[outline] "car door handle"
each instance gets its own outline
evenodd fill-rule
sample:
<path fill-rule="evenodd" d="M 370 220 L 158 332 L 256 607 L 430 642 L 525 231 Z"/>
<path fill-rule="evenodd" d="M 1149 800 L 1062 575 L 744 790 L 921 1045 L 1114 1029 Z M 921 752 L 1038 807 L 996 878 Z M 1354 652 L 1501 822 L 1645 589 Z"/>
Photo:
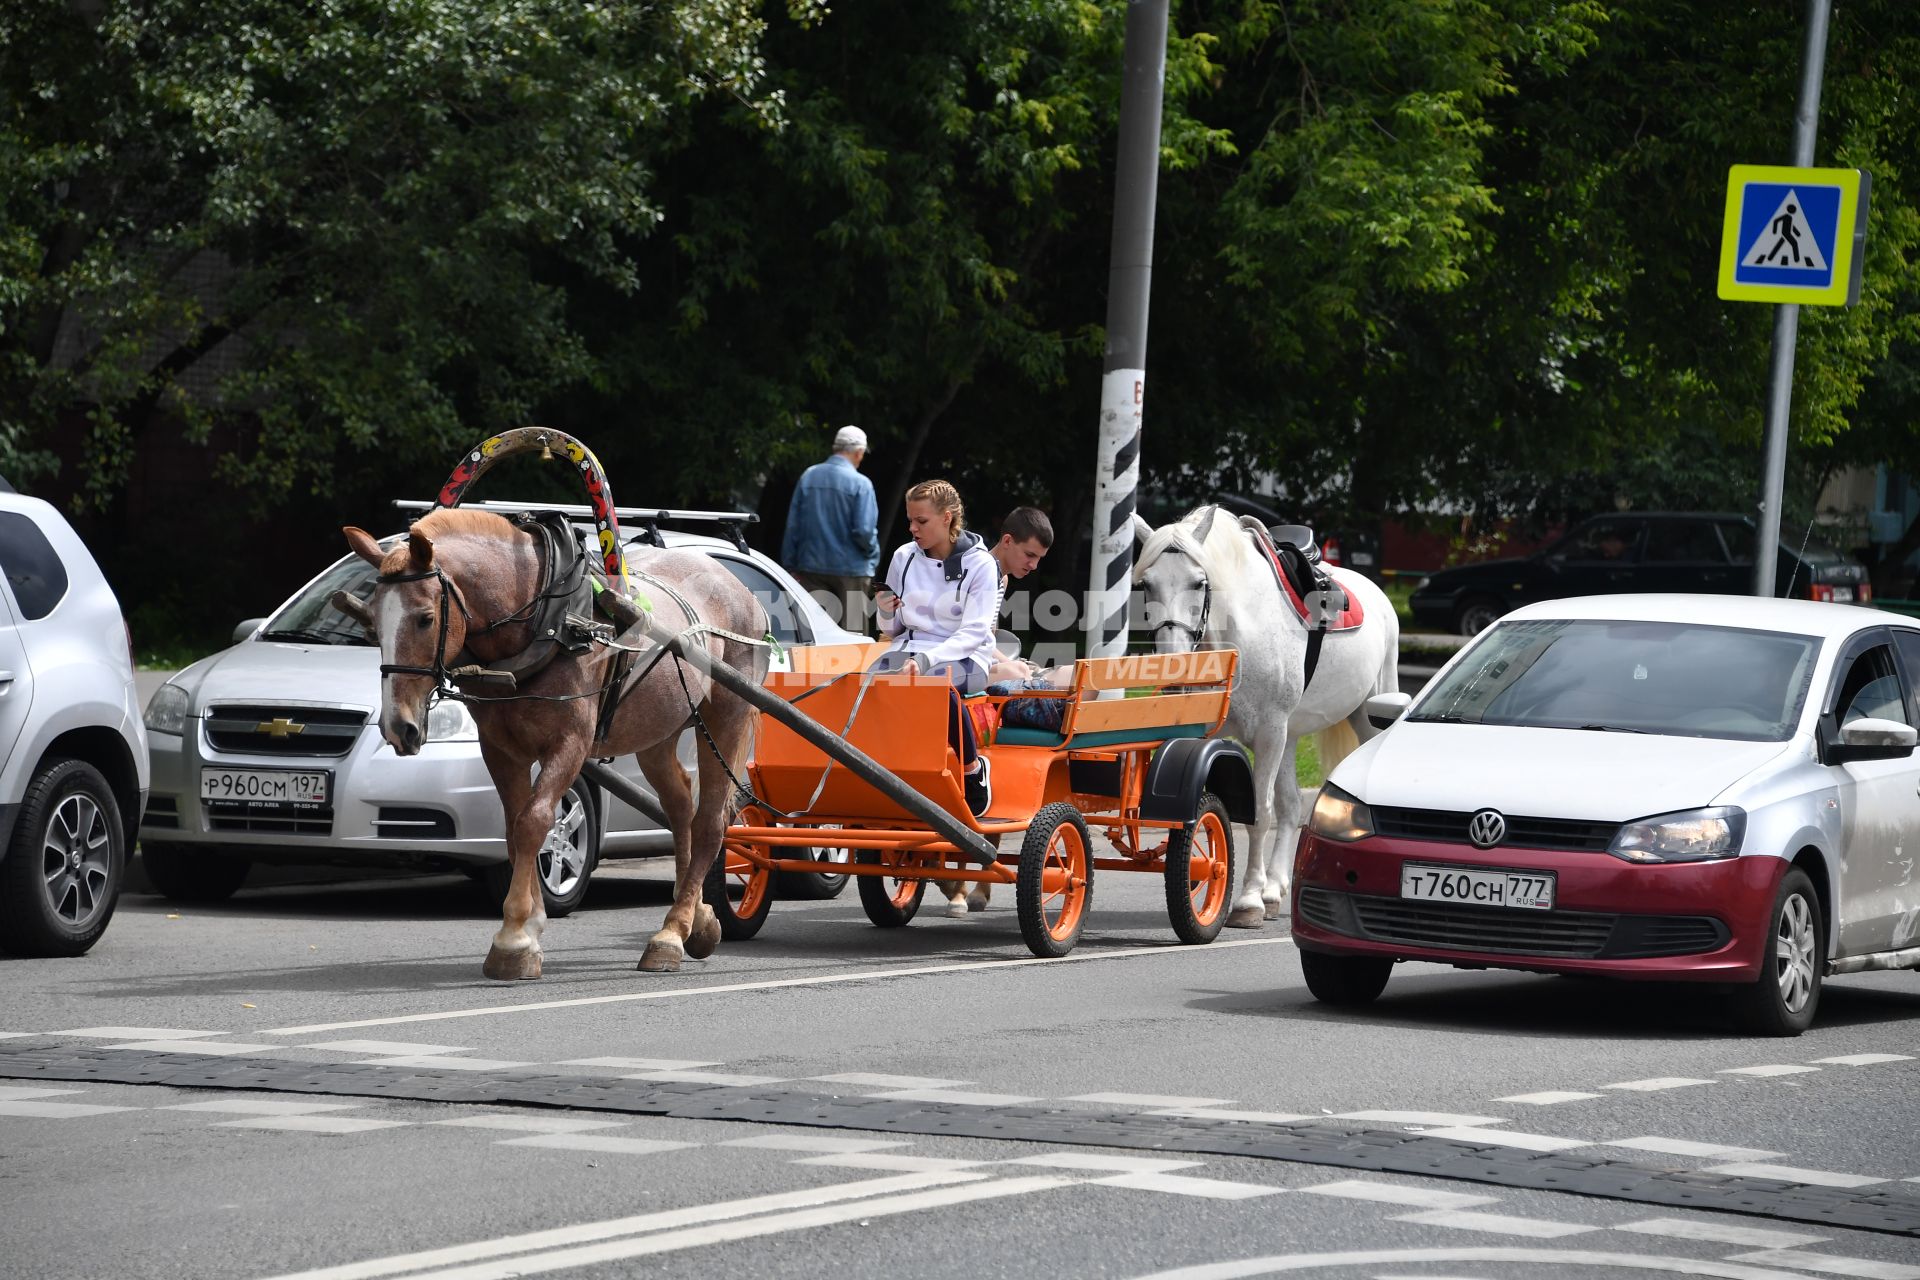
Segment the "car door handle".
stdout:
<path fill-rule="evenodd" d="M 15 673 L 9 670 L 0 670 L 0 697 L 9 691 L 15 678 Z"/>

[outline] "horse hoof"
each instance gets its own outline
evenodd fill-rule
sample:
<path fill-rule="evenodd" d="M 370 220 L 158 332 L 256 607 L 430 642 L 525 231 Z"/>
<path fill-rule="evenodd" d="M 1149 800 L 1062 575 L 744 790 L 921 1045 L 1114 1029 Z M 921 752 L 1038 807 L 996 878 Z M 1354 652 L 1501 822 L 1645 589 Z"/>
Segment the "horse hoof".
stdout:
<path fill-rule="evenodd" d="M 983 912 L 988 909 L 989 899 L 985 894 L 977 892 L 968 895 L 966 902 L 968 912 Z"/>
<path fill-rule="evenodd" d="M 1268 921 L 1279 919 L 1284 912 L 1284 904 L 1279 899 L 1265 902 L 1263 909 L 1263 918 Z"/>
<path fill-rule="evenodd" d="M 1240 907 L 1234 909 L 1229 915 L 1226 922 L 1227 927 L 1242 929 L 1257 929 L 1263 927 L 1266 918 L 1262 907 Z"/>
<path fill-rule="evenodd" d="M 636 968 L 642 972 L 658 972 L 671 973 L 679 970 L 685 949 L 680 945 L 656 940 L 649 943 Z"/>
<path fill-rule="evenodd" d="M 708 916 L 691 932 L 684 945 L 685 956 L 695 959 L 704 959 L 710 956 L 715 950 L 722 937 L 721 927 L 716 917 Z"/>
<path fill-rule="evenodd" d="M 483 974 L 486 978 L 497 981 L 529 980 L 540 978 L 542 971 L 542 954 L 537 948 L 506 952 L 495 946 L 490 951 L 483 965 Z"/>
<path fill-rule="evenodd" d="M 963 898 L 952 898 L 947 904 L 945 913 L 948 918 L 965 918 L 969 912 L 969 903 Z"/>

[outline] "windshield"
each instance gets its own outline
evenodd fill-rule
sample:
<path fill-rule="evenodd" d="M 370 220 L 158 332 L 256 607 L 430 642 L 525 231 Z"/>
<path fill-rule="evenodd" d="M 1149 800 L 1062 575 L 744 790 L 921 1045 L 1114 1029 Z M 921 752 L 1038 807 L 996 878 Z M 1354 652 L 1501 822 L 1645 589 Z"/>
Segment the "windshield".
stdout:
<path fill-rule="evenodd" d="M 1784 741 L 1797 725 L 1819 648 L 1816 638 L 1709 625 L 1607 620 L 1502 621 L 1429 688 L 1408 719 L 1764 741 Z"/>
<path fill-rule="evenodd" d="M 344 590 L 364 601 L 371 600 L 376 570 L 357 556 L 349 555 L 331 567 L 274 615 L 260 634 L 259 639 L 335 645 L 368 645 L 372 643 L 356 622 L 332 607 L 330 600 L 335 591 Z"/>

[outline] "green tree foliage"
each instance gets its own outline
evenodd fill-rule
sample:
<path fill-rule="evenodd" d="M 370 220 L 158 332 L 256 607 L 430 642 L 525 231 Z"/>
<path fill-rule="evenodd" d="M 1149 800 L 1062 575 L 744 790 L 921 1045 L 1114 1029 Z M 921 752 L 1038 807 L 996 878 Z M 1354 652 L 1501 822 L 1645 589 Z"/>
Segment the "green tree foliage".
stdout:
<path fill-rule="evenodd" d="M 341 0 L 291 5 L 272 0 L 18 0 L 0 13 L 0 468 L 44 472 L 53 433 L 85 415 L 89 469 L 100 497 L 121 485 L 128 457 L 158 414 L 184 416 L 202 438 L 222 416 L 258 424 L 220 466 L 267 501 L 299 484 L 326 484 L 341 448 L 442 461 L 480 430 L 524 423 L 555 390 L 587 379 L 596 363 L 585 336 L 569 323 L 563 272 L 626 293 L 637 283 L 631 246 L 664 216 L 651 177 L 687 104 L 721 94 L 765 125 L 778 119 L 778 98 L 765 90 L 756 46 L 766 23 L 752 0 L 580 3 L 570 0 Z"/>

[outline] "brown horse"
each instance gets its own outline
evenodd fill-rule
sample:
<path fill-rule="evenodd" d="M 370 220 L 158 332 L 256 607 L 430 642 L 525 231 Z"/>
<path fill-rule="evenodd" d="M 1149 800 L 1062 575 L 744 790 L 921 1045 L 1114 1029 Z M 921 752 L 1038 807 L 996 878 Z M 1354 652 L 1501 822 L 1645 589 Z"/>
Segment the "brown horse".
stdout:
<path fill-rule="evenodd" d="M 537 857 L 559 801 L 587 759 L 633 753 L 671 823 L 675 848 L 675 894 L 661 930 L 650 939 L 638 967 L 646 971 L 677 971 L 683 956 L 707 957 L 721 938 L 719 924 L 701 891 L 730 817 L 733 774 L 742 777 L 757 713 L 695 669 L 639 637 L 644 624 L 618 641 L 640 649 L 617 707 L 601 728 L 602 694 L 620 652 L 601 642 L 556 657 L 512 683 L 463 682 L 484 760 L 504 806 L 512 874 L 501 925 L 482 968 L 486 977 L 499 980 L 540 977 L 545 916 L 536 873 Z M 554 570 L 539 531 L 486 511 L 436 510 L 416 522 L 407 540 L 386 552 L 363 529 L 343 529 L 350 548 L 382 573 L 370 603 L 338 599 L 379 642 L 383 666 L 380 732 L 399 755 L 417 754 L 424 740 L 431 695 L 452 668 L 512 666 L 544 638 L 535 634 L 541 602 L 551 594 Z M 661 550 L 636 553 L 637 585 L 652 600 L 657 631 L 690 631 L 712 656 L 758 679 L 765 677 L 769 650 L 747 638 L 767 634 L 766 611 L 747 588 L 705 554 Z M 675 745 L 696 714 L 707 730 L 700 745 L 697 804 L 689 776 L 676 758 Z"/>

